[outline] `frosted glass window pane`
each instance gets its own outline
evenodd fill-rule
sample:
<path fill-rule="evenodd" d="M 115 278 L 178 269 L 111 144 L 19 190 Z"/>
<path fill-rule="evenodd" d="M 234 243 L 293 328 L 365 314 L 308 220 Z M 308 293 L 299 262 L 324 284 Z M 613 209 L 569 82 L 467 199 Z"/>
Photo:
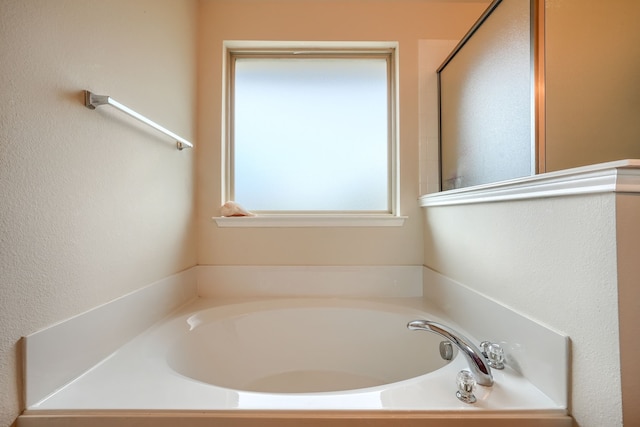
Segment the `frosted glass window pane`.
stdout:
<path fill-rule="evenodd" d="M 233 103 L 233 198 L 249 209 L 260 211 L 389 211 L 389 182 L 388 91 L 387 62 L 385 58 L 236 58 Z"/>

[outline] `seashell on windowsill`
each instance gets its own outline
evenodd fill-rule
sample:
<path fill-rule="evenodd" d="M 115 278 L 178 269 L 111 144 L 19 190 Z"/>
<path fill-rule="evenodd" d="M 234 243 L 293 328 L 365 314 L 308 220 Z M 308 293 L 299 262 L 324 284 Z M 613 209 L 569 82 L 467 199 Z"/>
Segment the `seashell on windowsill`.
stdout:
<path fill-rule="evenodd" d="M 221 216 L 226 217 L 232 217 L 255 216 L 255 214 L 248 211 L 239 204 L 233 201 L 229 201 L 221 206 Z"/>

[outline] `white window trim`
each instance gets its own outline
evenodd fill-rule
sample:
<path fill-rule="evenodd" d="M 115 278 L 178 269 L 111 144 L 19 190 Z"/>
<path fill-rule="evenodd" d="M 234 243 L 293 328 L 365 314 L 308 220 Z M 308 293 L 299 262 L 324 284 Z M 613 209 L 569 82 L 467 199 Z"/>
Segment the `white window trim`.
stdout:
<path fill-rule="evenodd" d="M 230 190 L 229 173 L 231 169 L 229 150 L 231 127 L 228 113 L 230 106 L 230 93 L 228 81 L 229 71 L 229 59 L 232 52 L 261 52 L 290 50 L 297 51 L 320 49 L 324 51 L 333 50 L 346 54 L 351 50 L 358 54 L 364 50 L 377 51 L 392 51 L 390 107 L 393 119 L 390 124 L 390 195 L 390 213 L 370 214 L 357 212 L 331 213 L 312 212 L 308 213 L 278 213 L 260 214 L 249 217 L 213 217 L 218 227 L 355 227 L 402 226 L 407 217 L 400 214 L 400 178 L 399 155 L 399 78 L 398 65 L 399 49 L 398 42 L 296 42 L 247 41 L 223 41 L 223 103 L 222 136 L 221 195 L 220 206 L 228 201 Z"/>

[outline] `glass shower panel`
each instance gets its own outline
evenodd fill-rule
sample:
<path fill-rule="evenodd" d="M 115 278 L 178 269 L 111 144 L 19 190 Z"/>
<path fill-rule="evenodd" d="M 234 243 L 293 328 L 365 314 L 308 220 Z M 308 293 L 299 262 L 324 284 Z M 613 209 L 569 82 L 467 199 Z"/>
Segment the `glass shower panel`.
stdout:
<path fill-rule="evenodd" d="M 535 172 L 535 140 L 533 136 L 533 94 L 531 7 L 530 0 L 502 0 L 482 22 L 472 34 L 439 70 L 440 94 L 441 188 L 445 190 L 482 184 L 531 175 Z"/>

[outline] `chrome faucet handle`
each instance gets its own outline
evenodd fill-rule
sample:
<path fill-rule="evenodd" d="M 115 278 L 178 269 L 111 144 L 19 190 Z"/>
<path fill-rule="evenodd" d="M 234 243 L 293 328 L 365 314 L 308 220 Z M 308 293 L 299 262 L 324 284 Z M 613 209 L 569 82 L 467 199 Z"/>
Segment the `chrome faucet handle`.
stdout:
<path fill-rule="evenodd" d="M 504 351 L 499 344 L 486 341 L 480 342 L 480 348 L 482 349 L 482 353 L 487 360 L 487 362 L 491 368 L 498 369 L 504 369 L 504 362 L 505 358 L 504 355 Z"/>
<path fill-rule="evenodd" d="M 456 382 L 458 389 L 456 395 L 462 402 L 470 404 L 475 403 L 477 399 L 473 393 L 476 387 L 476 381 L 473 375 L 469 371 L 465 370 L 461 370 L 458 374 L 456 378 Z"/>

